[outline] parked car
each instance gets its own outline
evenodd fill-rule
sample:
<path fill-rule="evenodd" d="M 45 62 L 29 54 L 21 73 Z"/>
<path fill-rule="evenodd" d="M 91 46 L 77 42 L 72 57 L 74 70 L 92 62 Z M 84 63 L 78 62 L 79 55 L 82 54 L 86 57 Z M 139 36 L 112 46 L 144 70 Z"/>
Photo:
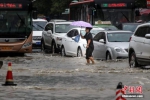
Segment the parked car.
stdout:
<path fill-rule="evenodd" d="M 129 59 L 129 63 L 130 67 L 138 67 L 142 65 L 150 65 L 150 23 L 145 23 L 147 24 L 142 24 L 138 26 L 133 35 L 131 36 L 129 46 L 129 56 L 128 54 Z"/>
<path fill-rule="evenodd" d="M 81 38 L 79 34 L 82 34 L 83 37 L 85 34 L 85 28 L 74 28 L 70 30 L 62 39 L 61 54 L 63 56 L 67 56 L 65 55 L 70 56 L 76 56 L 80 57 L 81 56 L 85 56 L 86 51 L 86 47 L 87 43 L 86 40 Z M 97 32 L 104 31 L 99 28 L 94 28 L 90 31 L 94 34 L 96 34 Z M 80 37 L 79 42 L 75 42 L 74 40 L 76 36 L 79 36 Z"/>
<path fill-rule="evenodd" d="M 49 49 L 52 53 L 56 53 L 60 51 L 61 49 L 62 37 L 66 35 L 66 34 L 70 29 L 76 27 L 74 26 L 69 25 L 73 22 L 69 21 L 64 21 L 58 20 L 54 20 L 49 22 L 48 22 L 43 31 L 42 36 L 42 41 L 41 39 L 42 45 L 42 50 Z"/>
<path fill-rule="evenodd" d="M 47 20 L 41 19 L 33 19 L 33 41 L 32 39 L 33 48 L 41 48 L 41 44 L 42 32 L 43 31 L 45 26 L 47 22 Z"/>
<path fill-rule="evenodd" d="M 111 31 L 120 30 L 115 26 L 110 24 L 106 25 L 108 24 L 95 24 L 97 25 L 93 25 L 98 27 L 101 28 L 102 28 L 108 31 L 111 30 Z"/>
<path fill-rule="evenodd" d="M 124 30 L 134 32 L 138 25 L 142 24 L 140 23 L 123 23 L 122 26 L 122 30 Z"/>
<path fill-rule="evenodd" d="M 93 42 L 94 46 L 93 57 L 96 59 L 104 59 L 109 60 L 113 59 L 126 58 L 128 57 L 128 53 L 129 41 L 130 37 L 133 33 L 129 31 L 124 31 L 118 30 L 120 31 L 106 31 L 100 32 L 95 36 L 93 40 L 94 40 Z"/>

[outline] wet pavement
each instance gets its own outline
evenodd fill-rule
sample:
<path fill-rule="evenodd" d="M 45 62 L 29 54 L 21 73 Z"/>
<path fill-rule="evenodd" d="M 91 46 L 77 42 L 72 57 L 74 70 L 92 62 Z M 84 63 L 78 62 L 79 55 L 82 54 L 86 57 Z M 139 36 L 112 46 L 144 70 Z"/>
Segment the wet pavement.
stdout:
<path fill-rule="evenodd" d="M 0 100 L 115 100 L 116 92 L 116 85 L 120 82 L 127 86 L 142 86 L 143 90 L 144 98 L 133 98 L 131 99 L 127 98 L 127 100 L 149 100 L 150 96 L 150 69 L 133 68 L 129 68 L 128 59 L 125 59 L 117 61 L 103 61 L 97 60 L 95 65 L 86 65 L 85 58 L 71 57 L 62 57 L 56 54 L 55 55 L 40 53 L 42 52 L 35 52 L 30 54 L 25 54 L 25 56 L 7 57 L 1 57 L 0 60 L 3 60 L 4 65 L 0 70 L 0 84 L 4 84 L 6 79 L 6 75 L 8 67 L 8 62 L 12 62 L 13 76 L 13 81 L 18 85 L 14 87 L 7 86 L 9 87 L 0 86 Z"/>

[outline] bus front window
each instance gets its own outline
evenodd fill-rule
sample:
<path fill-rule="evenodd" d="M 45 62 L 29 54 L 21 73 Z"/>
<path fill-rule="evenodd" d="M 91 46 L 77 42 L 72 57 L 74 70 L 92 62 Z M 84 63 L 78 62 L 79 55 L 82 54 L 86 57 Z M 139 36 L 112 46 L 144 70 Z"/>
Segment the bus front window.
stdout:
<path fill-rule="evenodd" d="M 0 11 L 0 35 L 4 34 L 8 34 L 10 33 L 15 35 L 19 33 L 24 34 L 30 34 L 31 32 L 31 27 L 32 29 L 31 24 L 31 20 L 30 15 L 31 17 L 30 13 L 29 15 L 27 11 Z"/>

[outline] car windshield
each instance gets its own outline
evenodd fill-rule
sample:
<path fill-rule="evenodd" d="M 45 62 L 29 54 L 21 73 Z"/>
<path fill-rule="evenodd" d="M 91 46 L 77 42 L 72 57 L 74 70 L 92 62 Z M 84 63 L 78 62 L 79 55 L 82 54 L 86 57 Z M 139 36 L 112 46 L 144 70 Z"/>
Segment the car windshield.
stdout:
<path fill-rule="evenodd" d="M 33 31 L 43 31 L 44 28 L 47 22 L 45 21 L 33 21 Z"/>
<path fill-rule="evenodd" d="M 119 30 L 114 26 L 103 26 L 105 27 L 101 27 L 104 28 L 106 30 Z"/>
<path fill-rule="evenodd" d="M 58 33 L 67 33 L 70 29 L 75 28 L 78 26 L 73 26 L 69 24 L 56 24 L 55 27 L 55 32 Z"/>
<path fill-rule="evenodd" d="M 102 31 L 103 30 L 97 29 L 92 29 L 90 32 L 93 34 L 91 35 L 96 35 L 98 33 Z M 83 37 L 86 33 L 85 30 L 81 30 L 81 32 L 80 32 L 82 35 Z"/>
<path fill-rule="evenodd" d="M 116 33 L 109 33 L 107 34 L 108 42 L 129 42 L 130 36 L 131 38 L 132 33 L 128 32 L 118 32 Z"/>
<path fill-rule="evenodd" d="M 126 24 L 124 25 L 123 26 L 123 30 L 131 31 L 134 32 L 138 25 L 139 24 L 129 24 L 131 25 L 127 24 L 129 25 Z"/>

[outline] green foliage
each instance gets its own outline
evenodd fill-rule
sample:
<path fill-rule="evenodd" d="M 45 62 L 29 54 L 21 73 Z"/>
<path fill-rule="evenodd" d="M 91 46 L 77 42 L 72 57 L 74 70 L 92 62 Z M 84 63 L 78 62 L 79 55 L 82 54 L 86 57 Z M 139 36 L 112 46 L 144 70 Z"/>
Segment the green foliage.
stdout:
<path fill-rule="evenodd" d="M 34 5 L 37 9 L 40 14 L 48 15 L 51 14 L 58 14 L 62 13 L 65 9 L 66 8 L 70 7 L 69 6 L 69 3 L 73 0 L 36 0 L 34 3 Z"/>
<path fill-rule="evenodd" d="M 146 3 L 146 1 L 148 0 L 135 0 L 136 4 L 136 6 L 140 7 L 141 9 L 141 7 L 146 8 L 147 1 Z"/>

